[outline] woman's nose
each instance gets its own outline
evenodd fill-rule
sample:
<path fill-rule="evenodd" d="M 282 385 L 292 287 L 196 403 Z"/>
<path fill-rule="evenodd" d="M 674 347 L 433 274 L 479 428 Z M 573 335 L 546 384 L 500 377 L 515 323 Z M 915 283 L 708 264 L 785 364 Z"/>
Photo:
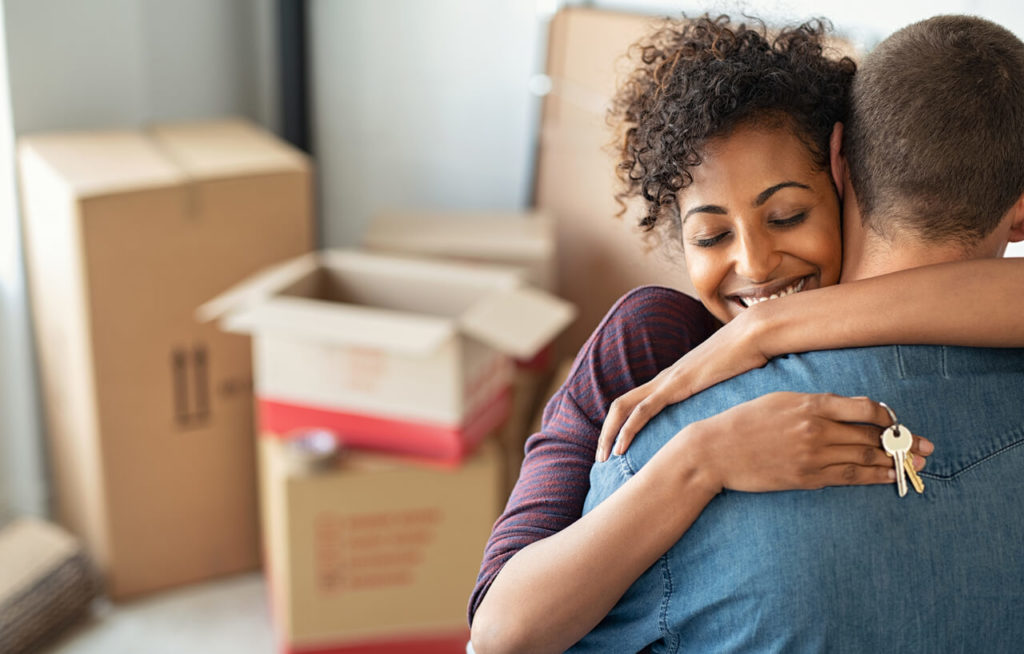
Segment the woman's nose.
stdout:
<path fill-rule="evenodd" d="M 734 267 L 737 274 L 753 282 L 763 282 L 771 279 L 775 270 L 781 262 L 781 255 L 777 252 L 772 239 L 770 235 L 757 233 L 742 234 L 736 243 Z"/>

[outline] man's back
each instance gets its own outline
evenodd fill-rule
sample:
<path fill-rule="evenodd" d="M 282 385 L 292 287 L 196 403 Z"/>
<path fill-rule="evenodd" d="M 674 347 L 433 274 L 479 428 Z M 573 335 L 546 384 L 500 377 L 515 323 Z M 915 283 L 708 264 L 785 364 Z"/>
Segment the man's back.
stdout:
<path fill-rule="evenodd" d="M 1020 651 L 1024 644 L 1024 351 L 917 346 L 896 346 L 810 353 L 782 358 L 668 409 L 645 428 L 626 454 L 594 467 L 587 509 L 609 495 L 684 425 L 775 390 L 865 395 L 891 405 L 902 423 L 936 443 L 924 474 L 925 494 L 898 498 L 894 485 L 755 494 L 726 491 L 716 498 L 679 542 L 636 583 L 604 622 L 578 646 L 579 651 L 634 651 L 661 638 L 654 651 L 891 651 L 902 648 L 924 651 Z"/>

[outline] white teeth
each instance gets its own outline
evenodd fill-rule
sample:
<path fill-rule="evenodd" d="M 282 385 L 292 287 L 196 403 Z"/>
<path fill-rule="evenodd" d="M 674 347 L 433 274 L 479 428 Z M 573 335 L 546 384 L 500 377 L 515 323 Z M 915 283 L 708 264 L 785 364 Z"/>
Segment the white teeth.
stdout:
<path fill-rule="evenodd" d="M 784 289 L 767 297 L 751 297 L 739 296 L 739 300 L 747 307 L 768 300 L 787 296 L 802 291 L 805 284 L 806 278 L 802 278 L 796 283 L 791 286 Z"/>

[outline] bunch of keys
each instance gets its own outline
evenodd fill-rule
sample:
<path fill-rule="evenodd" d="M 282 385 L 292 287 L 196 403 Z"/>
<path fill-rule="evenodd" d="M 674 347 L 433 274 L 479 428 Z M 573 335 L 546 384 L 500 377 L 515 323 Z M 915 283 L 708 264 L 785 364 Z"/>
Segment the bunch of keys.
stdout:
<path fill-rule="evenodd" d="M 884 403 L 878 403 L 887 411 L 892 421 L 892 425 L 884 430 L 881 435 L 881 443 L 886 453 L 894 459 L 897 487 L 899 496 L 904 497 L 907 493 L 907 479 L 909 476 L 911 483 L 918 494 L 923 493 L 924 485 L 913 465 L 913 459 L 910 452 L 913 441 L 910 430 L 900 424 L 891 408 Z"/>

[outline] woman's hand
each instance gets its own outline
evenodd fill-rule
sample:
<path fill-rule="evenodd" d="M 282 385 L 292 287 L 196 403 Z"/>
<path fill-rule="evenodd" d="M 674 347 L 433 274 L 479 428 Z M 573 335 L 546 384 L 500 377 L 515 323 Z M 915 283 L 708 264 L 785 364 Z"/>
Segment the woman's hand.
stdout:
<path fill-rule="evenodd" d="M 693 425 L 696 429 L 679 433 L 686 438 L 681 447 L 694 448 L 713 492 L 728 489 L 752 492 L 811 489 L 833 486 L 893 483 L 895 476 L 894 462 L 880 446 L 881 427 L 892 424 L 888 413 L 876 402 L 864 397 L 851 398 L 830 394 L 775 392 L 744 403 Z M 911 451 L 915 469 L 920 470 L 935 446 L 926 439 L 914 435 Z"/>
<path fill-rule="evenodd" d="M 605 461 L 614 448 L 615 455 L 624 453 L 636 435 L 645 424 L 667 406 L 681 401 L 724 380 L 765 365 L 770 358 L 759 347 L 758 329 L 760 325 L 754 306 L 720 329 L 704 342 L 657 375 L 654 379 L 633 389 L 612 402 L 607 413 L 597 445 L 596 461 Z"/>

